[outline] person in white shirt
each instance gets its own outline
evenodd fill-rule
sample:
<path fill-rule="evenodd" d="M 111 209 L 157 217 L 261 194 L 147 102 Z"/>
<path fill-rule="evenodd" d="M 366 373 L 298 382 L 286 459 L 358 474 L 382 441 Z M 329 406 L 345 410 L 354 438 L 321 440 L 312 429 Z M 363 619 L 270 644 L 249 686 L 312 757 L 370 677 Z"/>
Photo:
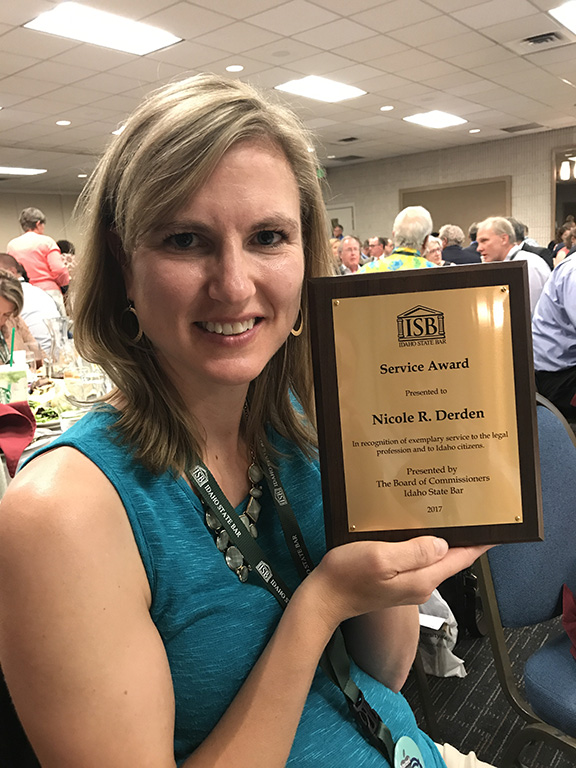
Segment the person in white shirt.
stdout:
<path fill-rule="evenodd" d="M 51 340 L 45 320 L 60 317 L 60 313 L 54 301 L 46 291 L 23 280 L 18 269 L 19 264 L 15 258 L 6 253 L 0 253 L 0 268 L 4 269 L 13 274 L 20 279 L 24 297 L 24 305 L 20 315 L 27 325 L 43 352 L 49 353 Z"/>
<path fill-rule="evenodd" d="M 528 265 L 528 273 L 530 308 L 532 316 L 545 284 L 551 273 L 549 268 L 541 257 L 533 253 L 519 249 L 516 244 L 514 229 L 508 220 L 503 217 L 489 217 L 478 225 L 477 239 L 478 243 L 478 250 L 484 263 L 513 260 L 513 259 L 526 261 Z"/>

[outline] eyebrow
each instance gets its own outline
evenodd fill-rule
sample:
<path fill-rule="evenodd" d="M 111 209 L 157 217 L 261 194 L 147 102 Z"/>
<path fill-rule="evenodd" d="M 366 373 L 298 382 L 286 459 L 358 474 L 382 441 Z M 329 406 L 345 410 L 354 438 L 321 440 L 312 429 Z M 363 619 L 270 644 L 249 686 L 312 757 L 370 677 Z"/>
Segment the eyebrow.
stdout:
<path fill-rule="evenodd" d="M 301 230 L 301 221 L 285 215 L 279 212 L 268 212 L 266 217 L 247 226 L 248 230 L 259 231 L 270 229 L 274 229 L 280 227 L 293 230 Z M 152 229 L 153 233 L 158 233 L 167 229 L 176 228 L 185 231 L 196 232 L 201 234 L 208 233 L 216 229 L 206 222 L 185 218 L 166 222 L 157 226 Z M 221 228 L 216 227 L 217 231 Z"/>

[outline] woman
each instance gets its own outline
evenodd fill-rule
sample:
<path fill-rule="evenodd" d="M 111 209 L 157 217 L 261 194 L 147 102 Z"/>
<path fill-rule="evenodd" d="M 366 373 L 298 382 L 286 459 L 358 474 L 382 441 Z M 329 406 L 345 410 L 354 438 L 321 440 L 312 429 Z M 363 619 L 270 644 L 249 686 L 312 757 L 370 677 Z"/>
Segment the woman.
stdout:
<path fill-rule="evenodd" d="M 37 343 L 24 320 L 20 316 L 24 303 L 23 290 L 19 281 L 16 277 L 6 270 L 0 268 L 0 363 L 5 364 L 10 361 L 12 340 L 12 334 L 14 330 L 14 350 L 31 350 L 34 354 L 34 362 L 40 366 L 42 362 L 42 355 Z"/>
<path fill-rule="evenodd" d="M 442 257 L 442 242 L 439 237 L 429 236 L 424 254 L 423 254 L 427 260 L 439 266 L 453 265 L 454 262 L 444 260 Z"/>
<path fill-rule="evenodd" d="M 81 263 L 76 300 L 76 342 L 83 357 L 102 365 L 118 386 L 107 407 L 87 416 L 21 472 L 4 498 L 0 527 L 0 661 L 19 714 L 44 768 L 140 766 L 239 766 L 386 765 L 383 757 L 361 737 L 338 691 L 316 667 L 334 630 L 349 618 L 348 641 L 364 671 L 353 668 L 372 706 L 379 707 L 395 738 L 411 733 L 431 767 L 443 765 L 435 746 L 417 729 L 406 702 L 397 693 L 410 667 L 418 635 L 417 608 L 437 583 L 471 563 L 481 549 L 447 550 L 447 544 L 430 536 L 399 544 L 364 542 L 324 552 L 319 473 L 315 461 L 305 277 L 329 273 L 325 215 L 309 140 L 291 113 L 270 104 L 244 83 L 202 75 L 161 89 L 139 108 L 102 159 L 87 189 L 87 247 Z M 275 585 L 263 560 L 250 574 L 221 531 L 219 507 L 205 501 L 206 479 L 241 513 L 247 496 L 260 502 L 242 522 L 227 512 L 235 527 L 249 526 L 270 563 L 294 593 L 284 612 L 266 589 Z M 265 468 L 270 454 L 317 568 L 300 584 L 267 488 L 254 464 Z"/>

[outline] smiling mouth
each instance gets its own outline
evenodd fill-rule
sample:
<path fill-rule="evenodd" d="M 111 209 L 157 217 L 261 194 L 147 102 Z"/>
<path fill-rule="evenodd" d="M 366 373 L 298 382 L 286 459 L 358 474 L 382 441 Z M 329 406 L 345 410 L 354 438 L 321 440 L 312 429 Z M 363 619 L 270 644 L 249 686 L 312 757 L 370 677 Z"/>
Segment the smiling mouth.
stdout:
<path fill-rule="evenodd" d="M 208 332 L 228 336 L 241 334 L 253 328 L 260 318 L 249 318 L 251 319 L 241 322 L 228 323 L 212 322 L 198 322 L 197 325 Z"/>

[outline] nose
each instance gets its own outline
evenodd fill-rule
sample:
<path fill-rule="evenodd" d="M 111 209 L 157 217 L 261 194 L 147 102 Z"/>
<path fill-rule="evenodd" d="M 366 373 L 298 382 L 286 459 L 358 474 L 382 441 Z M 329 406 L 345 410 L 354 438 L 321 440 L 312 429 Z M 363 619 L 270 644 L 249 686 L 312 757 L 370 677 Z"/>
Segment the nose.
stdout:
<path fill-rule="evenodd" d="M 250 299 L 255 293 L 255 278 L 257 266 L 254 256 L 247 252 L 240 243 L 228 242 L 222 245 L 218 258 L 214 260 L 214 266 L 209 284 L 208 291 L 210 298 L 221 303 L 231 305 L 241 305 Z"/>

